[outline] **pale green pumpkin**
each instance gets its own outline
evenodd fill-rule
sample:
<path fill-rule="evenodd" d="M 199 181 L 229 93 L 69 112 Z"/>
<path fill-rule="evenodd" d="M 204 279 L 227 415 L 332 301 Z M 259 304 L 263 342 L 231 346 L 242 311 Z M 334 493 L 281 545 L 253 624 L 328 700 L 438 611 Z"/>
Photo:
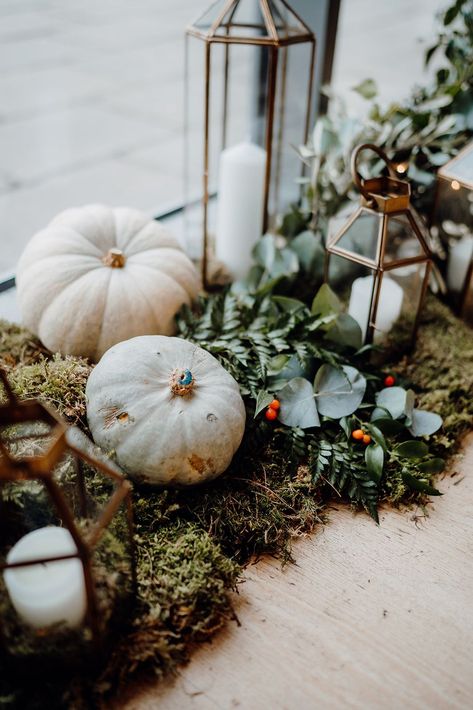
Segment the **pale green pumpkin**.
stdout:
<path fill-rule="evenodd" d="M 102 358 L 89 377 L 86 389 L 88 422 L 95 442 L 107 451 L 114 451 L 119 464 L 137 481 L 165 485 L 191 485 L 215 478 L 227 469 L 243 437 L 246 413 L 237 382 L 210 353 L 183 339 L 161 336 L 141 336 L 115 345 Z"/>

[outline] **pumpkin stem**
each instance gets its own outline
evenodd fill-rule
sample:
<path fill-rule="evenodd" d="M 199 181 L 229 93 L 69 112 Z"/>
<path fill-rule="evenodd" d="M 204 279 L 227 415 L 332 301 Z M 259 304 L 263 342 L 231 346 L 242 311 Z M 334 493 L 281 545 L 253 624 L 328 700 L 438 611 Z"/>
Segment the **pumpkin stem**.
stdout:
<path fill-rule="evenodd" d="M 126 260 L 125 256 L 121 250 L 117 248 L 111 248 L 102 260 L 105 265 L 114 268 L 123 268 Z"/>
<path fill-rule="evenodd" d="M 172 393 L 179 396 L 185 396 L 191 393 L 195 383 L 194 377 L 189 369 L 176 369 L 171 373 L 170 384 Z"/>

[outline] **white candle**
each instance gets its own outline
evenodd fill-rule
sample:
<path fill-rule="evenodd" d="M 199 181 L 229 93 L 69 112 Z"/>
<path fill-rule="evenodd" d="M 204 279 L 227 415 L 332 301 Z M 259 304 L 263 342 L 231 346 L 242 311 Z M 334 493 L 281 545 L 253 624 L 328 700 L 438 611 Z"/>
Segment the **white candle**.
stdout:
<path fill-rule="evenodd" d="M 379 341 L 384 333 L 389 332 L 401 313 L 403 298 L 403 290 L 390 276 L 383 276 L 376 318 L 376 327 L 374 339 Z M 362 331 L 363 340 L 365 339 L 368 326 L 373 285 L 373 275 L 361 277 L 354 280 L 351 291 L 348 312 L 358 323 Z"/>
<path fill-rule="evenodd" d="M 449 255 L 447 271 L 447 281 L 448 287 L 451 291 L 458 292 L 462 291 L 470 262 L 473 256 L 473 236 L 469 235 L 464 237 L 451 246 L 449 250 Z"/>
<path fill-rule="evenodd" d="M 4 580 L 13 606 L 25 622 L 37 629 L 54 623 L 63 622 L 70 627 L 76 627 L 83 621 L 87 605 L 82 562 L 77 558 L 7 569 L 4 572 Z M 77 548 L 69 531 L 63 528 L 51 526 L 35 530 L 21 538 L 9 552 L 7 558 L 7 563 L 13 563 L 77 553 Z"/>
<path fill-rule="evenodd" d="M 264 185 L 266 162 L 266 152 L 255 144 L 245 142 L 234 146 L 223 151 L 220 158 L 219 184 L 215 247 L 216 257 L 228 267 L 234 278 L 244 278 L 251 265 L 251 252 L 258 239 L 262 236 L 263 224 Z"/>

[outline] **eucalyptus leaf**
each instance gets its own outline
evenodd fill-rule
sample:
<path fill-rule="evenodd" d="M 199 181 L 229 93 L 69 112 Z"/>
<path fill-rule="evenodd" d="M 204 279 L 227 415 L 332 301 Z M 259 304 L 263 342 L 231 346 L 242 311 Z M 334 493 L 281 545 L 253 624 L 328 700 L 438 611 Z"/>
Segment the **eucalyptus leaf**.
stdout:
<path fill-rule="evenodd" d="M 266 408 L 274 399 L 273 395 L 265 390 L 261 390 L 258 394 L 256 401 L 256 407 L 254 417 L 256 418 L 262 410 Z"/>
<path fill-rule="evenodd" d="M 361 328 L 357 321 L 351 316 L 345 313 L 340 313 L 328 331 L 325 337 L 329 340 L 336 343 L 358 349 L 361 347 L 363 339 Z"/>
<path fill-rule="evenodd" d="M 414 436 L 427 436 L 436 432 L 442 425 L 442 418 L 436 413 L 418 409 L 413 409 L 411 423 L 409 427 L 409 432 Z"/>
<path fill-rule="evenodd" d="M 394 452 L 401 458 L 407 458 L 418 459 L 422 458 L 428 454 L 428 446 L 424 442 L 415 440 L 409 440 L 399 444 L 394 448 Z"/>
<path fill-rule="evenodd" d="M 313 300 L 311 310 L 314 315 L 318 315 L 322 317 L 329 316 L 335 314 L 340 314 L 342 306 L 340 301 L 336 295 L 327 284 L 323 284 L 320 288 Z"/>
<path fill-rule="evenodd" d="M 279 415 L 279 421 L 284 424 L 291 427 L 298 427 L 303 429 L 320 426 L 320 420 L 318 414 L 313 390 L 311 384 L 307 379 L 300 377 L 296 377 L 291 380 L 280 390 L 279 395 L 280 406 Z"/>
<path fill-rule="evenodd" d="M 384 452 L 382 447 L 377 444 L 366 446 L 365 455 L 365 460 L 369 476 L 375 481 L 379 482 L 382 476 L 384 461 Z"/>
<path fill-rule="evenodd" d="M 405 389 L 401 387 L 395 386 L 382 389 L 376 396 L 376 403 L 378 407 L 386 409 L 392 417 L 393 419 L 397 419 L 405 415 L 406 403 L 406 397 L 407 393 Z"/>
<path fill-rule="evenodd" d="M 389 417 L 382 417 L 374 420 L 376 426 L 384 435 L 389 436 L 393 436 L 401 432 L 404 428 L 404 424 L 398 420 L 393 419 Z"/>
<path fill-rule="evenodd" d="M 349 366 L 344 366 L 340 369 L 328 364 L 324 364 L 319 369 L 316 375 L 314 385 L 317 401 L 317 407 L 320 414 L 336 419 L 352 414 L 361 405 L 366 388 L 366 380 L 356 368 Z"/>
<path fill-rule="evenodd" d="M 305 271 L 317 276 L 322 277 L 324 269 L 325 251 L 322 244 L 320 235 L 316 235 L 313 231 L 306 230 L 293 239 L 290 243 L 290 249 L 296 253 L 300 263 Z"/>

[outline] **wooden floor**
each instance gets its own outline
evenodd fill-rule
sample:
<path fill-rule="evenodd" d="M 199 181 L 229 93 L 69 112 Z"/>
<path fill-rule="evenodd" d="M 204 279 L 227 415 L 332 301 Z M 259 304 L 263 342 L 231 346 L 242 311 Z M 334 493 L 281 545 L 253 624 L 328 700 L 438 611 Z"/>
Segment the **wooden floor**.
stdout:
<path fill-rule="evenodd" d="M 372 709 L 425 708 L 473 708 L 473 432 L 465 441 L 465 456 L 452 467 L 451 474 L 438 483 L 445 495 L 430 506 L 428 519 L 421 510 L 402 512 L 383 510 L 379 528 L 365 515 L 355 515 L 343 508 L 331 511 L 330 522 L 314 536 L 298 541 L 294 548 L 297 563 L 281 570 L 279 562 L 268 558 L 248 568 L 235 604 L 242 626 L 233 625 L 195 653 L 192 660 L 175 680 L 134 691 L 131 699 L 122 697 L 117 707 L 129 710 L 206 710 L 240 708 L 247 710 L 303 710 L 315 708 L 355 708 Z"/>

